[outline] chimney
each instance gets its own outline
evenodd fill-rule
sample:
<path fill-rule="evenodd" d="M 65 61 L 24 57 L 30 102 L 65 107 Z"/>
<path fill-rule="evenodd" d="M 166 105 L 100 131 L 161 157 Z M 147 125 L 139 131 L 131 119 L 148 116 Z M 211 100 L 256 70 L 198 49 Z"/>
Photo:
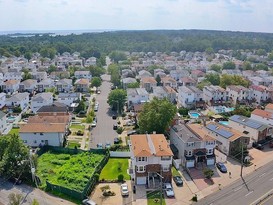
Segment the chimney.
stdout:
<path fill-rule="evenodd" d="M 156 134 L 156 131 L 153 131 L 153 134 Z"/>

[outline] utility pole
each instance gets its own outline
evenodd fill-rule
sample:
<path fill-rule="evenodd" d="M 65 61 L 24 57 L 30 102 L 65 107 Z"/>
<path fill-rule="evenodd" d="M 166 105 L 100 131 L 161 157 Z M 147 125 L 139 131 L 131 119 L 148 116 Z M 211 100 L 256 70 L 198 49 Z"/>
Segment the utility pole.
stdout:
<path fill-rule="evenodd" d="M 242 146 L 241 151 L 241 171 L 240 176 L 243 177 L 243 162 L 244 158 L 243 151 L 243 144 L 241 141 L 241 148 Z"/>
<path fill-rule="evenodd" d="M 160 205 L 163 205 L 163 200 L 162 196 L 163 194 L 163 178 L 165 178 L 161 175 L 162 174 L 162 170 L 161 170 L 161 174 L 159 174 L 157 172 L 157 174 L 160 178 Z"/>

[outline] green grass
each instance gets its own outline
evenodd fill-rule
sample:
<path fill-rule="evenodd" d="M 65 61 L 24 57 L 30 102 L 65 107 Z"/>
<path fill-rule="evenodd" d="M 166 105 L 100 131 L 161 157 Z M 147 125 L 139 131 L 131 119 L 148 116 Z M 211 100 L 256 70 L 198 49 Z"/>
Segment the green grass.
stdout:
<path fill-rule="evenodd" d="M 175 167 L 172 167 L 172 175 L 175 176 L 181 176 L 181 175 Z"/>
<path fill-rule="evenodd" d="M 80 146 L 80 143 L 77 141 L 68 141 L 67 147 L 73 149 L 75 148 L 76 145 L 79 149 Z"/>
<path fill-rule="evenodd" d="M 147 192 L 147 204 L 150 205 L 160 205 L 160 191 L 150 191 L 152 192 Z M 165 199 L 164 198 L 164 194 L 162 197 L 162 205 L 166 205 Z"/>
<path fill-rule="evenodd" d="M 16 134 L 14 135 L 19 135 L 19 128 L 12 128 L 8 134 L 11 135 Z"/>
<path fill-rule="evenodd" d="M 110 158 L 108 162 L 103 169 L 100 175 L 100 180 L 104 179 L 107 180 L 116 180 L 119 174 L 123 174 L 124 178 L 124 180 L 129 180 L 130 178 L 130 177 L 127 173 L 128 165 L 129 167 L 128 159 L 126 158 Z M 119 168 L 120 166 L 120 170 Z"/>
<path fill-rule="evenodd" d="M 70 129 L 79 130 L 84 131 L 84 126 L 80 124 L 72 124 L 70 127 Z"/>
<path fill-rule="evenodd" d="M 43 189 L 46 185 L 46 180 L 53 184 L 60 185 L 67 188 L 79 191 L 83 191 L 87 183 L 93 174 L 94 174 L 95 168 L 103 159 L 104 157 L 103 155 L 86 153 L 82 153 L 73 155 L 67 154 L 63 154 L 47 152 L 41 155 L 38 159 L 37 175 L 40 177 L 42 184 Z"/>

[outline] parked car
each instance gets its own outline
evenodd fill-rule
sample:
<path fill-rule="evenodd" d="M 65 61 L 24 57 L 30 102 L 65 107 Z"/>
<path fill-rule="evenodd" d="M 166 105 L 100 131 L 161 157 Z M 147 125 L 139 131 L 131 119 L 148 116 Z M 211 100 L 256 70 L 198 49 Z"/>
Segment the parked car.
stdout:
<path fill-rule="evenodd" d="M 223 163 L 219 162 L 218 163 L 217 161 L 216 166 L 219 170 L 219 171 L 223 173 L 227 173 L 227 169 L 225 165 Z"/>
<path fill-rule="evenodd" d="M 128 185 L 126 184 L 122 184 L 121 187 L 121 195 L 124 196 L 128 196 L 129 194 Z"/>
<path fill-rule="evenodd" d="M 114 139 L 114 144 L 119 144 L 120 143 L 120 139 L 117 137 L 115 138 Z"/>
<path fill-rule="evenodd" d="M 113 130 L 117 130 L 118 128 L 118 127 L 115 123 L 113 126 Z"/>
<path fill-rule="evenodd" d="M 94 109 L 95 112 L 99 111 L 98 110 L 98 106 L 95 106 Z"/>
<path fill-rule="evenodd" d="M 174 192 L 172 187 L 170 183 L 165 183 L 164 185 L 164 189 L 167 196 L 168 197 L 174 197 Z"/>
<path fill-rule="evenodd" d="M 135 130 L 130 130 L 132 131 L 128 131 L 127 134 L 129 136 L 137 133 L 137 131 Z"/>
<path fill-rule="evenodd" d="M 98 143 L 97 146 L 98 149 L 103 149 L 103 144 L 102 143 Z"/>
<path fill-rule="evenodd" d="M 93 200 L 89 199 L 84 199 L 82 202 L 83 205 L 97 205 Z"/>
<path fill-rule="evenodd" d="M 265 149 L 263 148 L 265 147 L 261 144 L 257 144 L 256 149 L 261 150 Z"/>
<path fill-rule="evenodd" d="M 84 132 L 80 130 L 78 130 L 76 134 L 76 135 L 81 136 L 85 135 L 84 134 Z"/>
<path fill-rule="evenodd" d="M 273 141 L 269 142 L 269 147 L 272 148 L 273 148 Z"/>
<path fill-rule="evenodd" d="M 179 186 L 183 186 L 183 181 L 181 177 L 182 176 L 174 176 L 173 179 L 176 185 Z"/>
<path fill-rule="evenodd" d="M 112 117 L 113 120 L 116 120 L 117 118 L 116 114 L 115 116 L 114 114 Z"/>
<path fill-rule="evenodd" d="M 12 177 L 7 180 L 15 185 L 19 185 L 22 184 L 22 180 L 18 178 L 14 177 Z"/>
<path fill-rule="evenodd" d="M 91 127 L 96 127 L 96 123 L 97 124 L 95 120 L 91 123 Z"/>
<path fill-rule="evenodd" d="M 97 94 L 100 94 L 102 92 L 99 90 L 98 89 Z"/>
<path fill-rule="evenodd" d="M 105 145 L 105 148 L 108 149 L 111 147 L 111 143 L 109 142 L 108 141 Z"/>

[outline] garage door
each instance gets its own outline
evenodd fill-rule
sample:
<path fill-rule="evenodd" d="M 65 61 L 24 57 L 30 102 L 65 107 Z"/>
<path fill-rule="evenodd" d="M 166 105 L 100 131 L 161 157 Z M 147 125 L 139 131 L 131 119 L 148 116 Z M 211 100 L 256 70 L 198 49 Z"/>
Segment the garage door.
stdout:
<path fill-rule="evenodd" d="M 211 159 L 207 159 L 207 165 L 214 165 L 214 159 L 213 158 Z"/>
<path fill-rule="evenodd" d="M 186 167 L 189 168 L 195 167 L 194 166 L 194 160 L 190 160 L 192 161 L 187 161 L 186 163 Z"/>
<path fill-rule="evenodd" d="M 137 185 L 142 185 L 146 184 L 146 177 L 137 177 Z"/>

